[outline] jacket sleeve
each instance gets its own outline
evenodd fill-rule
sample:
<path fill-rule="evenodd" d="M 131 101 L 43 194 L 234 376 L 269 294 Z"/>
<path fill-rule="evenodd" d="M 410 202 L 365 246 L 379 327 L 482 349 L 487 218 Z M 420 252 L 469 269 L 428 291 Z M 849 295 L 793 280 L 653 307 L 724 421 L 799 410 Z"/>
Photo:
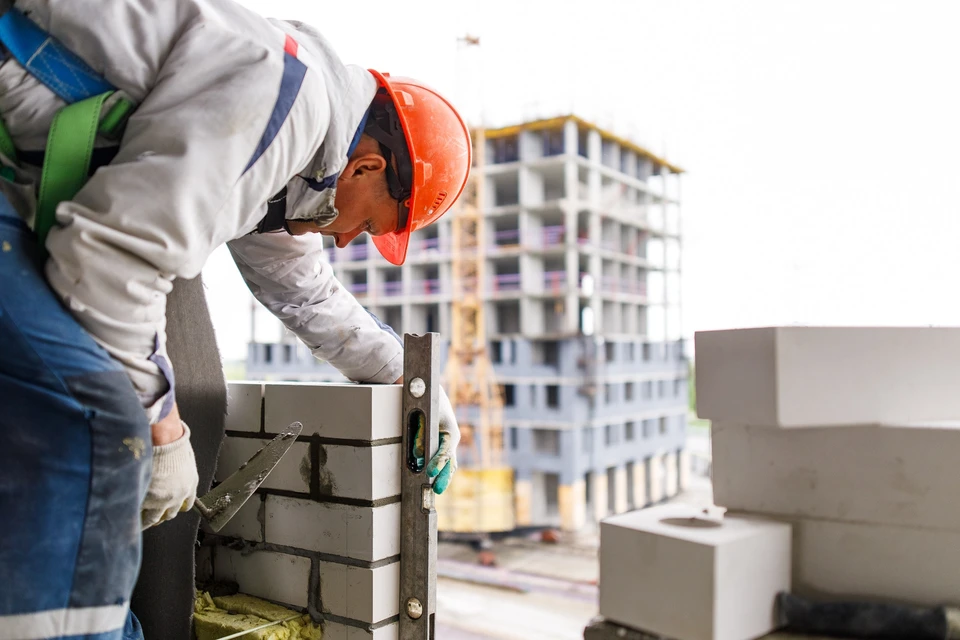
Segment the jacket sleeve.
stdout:
<path fill-rule="evenodd" d="M 362 307 L 334 276 L 331 267 L 322 257 L 322 238 L 317 233 L 294 237 L 283 232 L 248 236 L 229 242 L 228 246 L 241 273 L 254 296 L 304 342 L 318 358 L 328 361 L 346 377 L 357 382 L 390 384 L 402 375 L 403 359 L 401 342 L 395 333 Z"/>
<path fill-rule="evenodd" d="M 165 301 L 175 277 L 195 278 L 214 248 L 254 227 L 263 203 L 307 163 L 329 124 L 328 102 L 303 97 L 324 94 L 322 74 L 302 72 L 290 86 L 291 62 L 283 50 L 283 34 L 276 30 L 276 44 L 251 41 L 203 22 L 181 34 L 159 69 L 155 84 L 129 120 L 118 155 L 110 165 L 100 168 L 72 201 L 61 203 L 57 210 L 58 226 L 48 235 L 46 272 L 49 282 L 84 328 L 125 368 L 152 423 L 167 414 L 173 402 L 173 380 L 164 345 Z"/>

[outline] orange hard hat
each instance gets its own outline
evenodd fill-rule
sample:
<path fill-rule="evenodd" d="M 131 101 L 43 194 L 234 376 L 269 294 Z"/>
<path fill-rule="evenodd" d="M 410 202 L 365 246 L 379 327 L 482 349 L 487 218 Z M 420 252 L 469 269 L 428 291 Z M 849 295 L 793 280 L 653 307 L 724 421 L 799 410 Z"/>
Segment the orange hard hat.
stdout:
<path fill-rule="evenodd" d="M 392 196 L 399 201 L 399 224 L 396 231 L 372 237 L 373 242 L 386 260 L 395 265 L 401 265 L 405 261 L 411 233 L 434 222 L 452 206 L 464 189 L 471 165 L 472 151 L 469 131 L 455 108 L 442 96 L 426 85 L 410 78 L 396 77 L 370 70 L 380 86 L 364 130 L 381 144 L 381 149 L 396 156 L 397 170 L 388 169 L 387 182 Z"/>

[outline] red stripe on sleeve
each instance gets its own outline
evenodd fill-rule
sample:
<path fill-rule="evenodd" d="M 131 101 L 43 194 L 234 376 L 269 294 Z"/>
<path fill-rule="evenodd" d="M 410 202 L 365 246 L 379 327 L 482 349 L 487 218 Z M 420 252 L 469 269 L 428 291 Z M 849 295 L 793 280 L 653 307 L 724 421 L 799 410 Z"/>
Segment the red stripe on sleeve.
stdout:
<path fill-rule="evenodd" d="M 297 41 L 293 39 L 290 35 L 286 35 L 285 42 L 284 51 L 294 57 L 296 57 L 298 52 L 298 45 Z"/>

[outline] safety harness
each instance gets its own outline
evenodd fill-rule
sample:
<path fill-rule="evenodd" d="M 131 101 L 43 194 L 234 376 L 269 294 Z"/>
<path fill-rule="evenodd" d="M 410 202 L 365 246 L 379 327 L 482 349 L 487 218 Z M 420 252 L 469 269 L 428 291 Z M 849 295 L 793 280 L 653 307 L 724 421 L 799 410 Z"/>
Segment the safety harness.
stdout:
<path fill-rule="evenodd" d="M 42 158 L 42 168 L 34 230 L 42 248 L 55 220 L 56 207 L 62 201 L 72 199 L 89 178 L 95 153 L 94 146 L 98 133 L 108 139 L 118 140 L 127 119 L 135 107 L 134 103 L 121 94 L 108 82 L 58 41 L 15 8 L 9 8 L 0 18 L 0 61 L 8 55 L 15 59 L 31 74 L 67 103 L 56 113 L 49 130 L 46 148 Z M 11 136 L 0 118 L 0 152 L 19 166 L 19 158 Z M 1 167 L 0 177 L 9 180 L 15 179 L 10 167 Z M 106 159 L 102 150 L 98 150 L 100 163 Z M 105 154 L 112 157 L 112 149 Z"/>

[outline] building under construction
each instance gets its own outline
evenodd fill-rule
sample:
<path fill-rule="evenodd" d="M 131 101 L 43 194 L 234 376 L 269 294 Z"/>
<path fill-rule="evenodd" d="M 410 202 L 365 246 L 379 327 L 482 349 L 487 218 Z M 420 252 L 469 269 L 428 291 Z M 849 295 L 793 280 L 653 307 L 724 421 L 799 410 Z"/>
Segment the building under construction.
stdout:
<path fill-rule="evenodd" d="M 448 354 L 451 340 L 464 340 L 463 314 L 484 333 L 483 353 L 464 355 L 462 345 L 448 356 L 447 375 L 466 377 L 458 365 L 476 355 L 492 363 L 492 376 L 469 380 L 474 387 L 497 381 L 488 394 L 493 424 L 483 426 L 495 458 L 481 460 L 480 447 L 464 447 L 460 466 L 497 466 L 496 451 L 514 471 L 515 526 L 555 526 L 576 531 L 607 515 L 658 502 L 677 493 L 684 480 L 688 369 L 681 337 L 680 282 L 680 168 L 639 146 L 572 115 L 479 132 L 472 188 L 449 216 L 413 235 L 406 265 L 397 268 L 382 259 L 364 234 L 344 249 L 331 248 L 327 255 L 341 281 L 361 303 L 399 333 L 440 332 Z M 332 380 L 338 375 L 291 337 L 272 344 L 250 343 L 246 374 L 251 379 Z M 482 213 L 472 247 L 454 221 L 472 205 Z M 450 393 L 460 416 L 467 425 L 480 421 L 472 407 L 461 414 L 455 392 Z M 463 305 L 474 295 L 482 300 L 471 313 Z"/>

